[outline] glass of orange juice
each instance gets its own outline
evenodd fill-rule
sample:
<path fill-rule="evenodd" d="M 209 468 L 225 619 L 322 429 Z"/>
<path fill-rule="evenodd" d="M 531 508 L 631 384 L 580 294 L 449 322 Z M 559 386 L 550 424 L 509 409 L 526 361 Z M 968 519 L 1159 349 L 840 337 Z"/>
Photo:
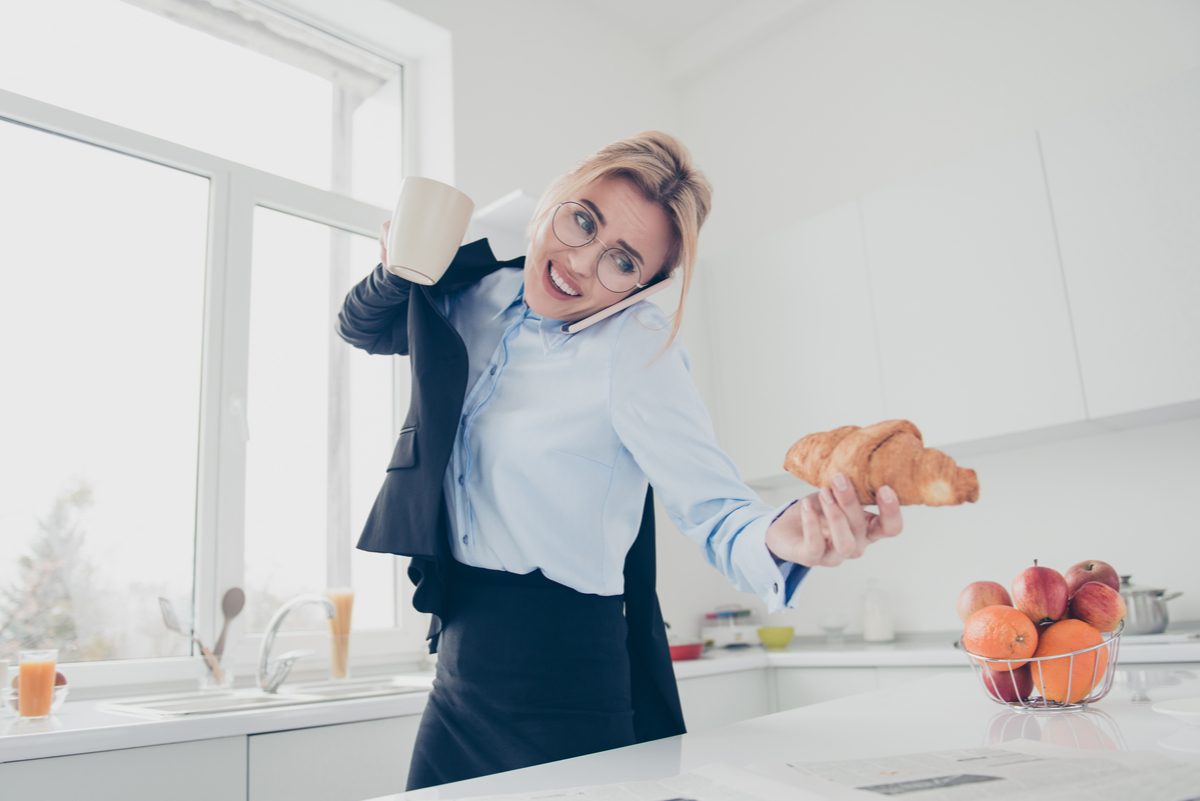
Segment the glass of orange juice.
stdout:
<path fill-rule="evenodd" d="M 56 675 L 57 649 L 19 650 L 19 665 L 18 712 L 21 717 L 27 719 L 44 719 L 50 716 L 53 699 Z"/>
<path fill-rule="evenodd" d="M 334 603 L 335 615 L 329 621 L 331 637 L 331 676 L 335 679 L 344 679 L 349 677 L 348 662 L 349 642 L 354 592 L 349 588 L 328 588 L 324 594 Z"/>

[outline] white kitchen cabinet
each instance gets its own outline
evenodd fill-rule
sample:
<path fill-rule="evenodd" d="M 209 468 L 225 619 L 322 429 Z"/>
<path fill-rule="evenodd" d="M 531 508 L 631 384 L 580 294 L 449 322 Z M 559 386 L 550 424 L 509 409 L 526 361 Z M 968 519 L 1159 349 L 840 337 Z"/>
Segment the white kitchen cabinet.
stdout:
<path fill-rule="evenodd" d="M 1200 72 L 1195 69 L 1128 99 L 1040 130 L 1049 190 L 1055 217 L 1090 416 L 1099 417 L 1200 400 L 1200 228 Z"/>
<path fill-rule="evenodd" d="M 248 738 L 248 801 L 355 801 L 359 799 L 403 792 L 420 719 L 420 715 L 415 715 L 253 735 Z"/>
<path fill-rule="evenodd" d="M 780 474 L 790 444 L 805 434 L 850 423 L 865 424 L 881 419 L 883 408 L 878 357 L 857 203 L 849 203 L 782 229 L 773 236 L 746 239 L 741 264 L 724 265 L 714 278 L 721 312 L 714 321 L 722 443 L 748 481 Z"/>
<path fill-rule="evenodd" d="M 209 801 L 233 801 L 246 798 L 246 737 L 236 736 L 224 738 L 21 761 L 0 764 L 0 796 L 5 799 L 38 798 L 61 799 L 85 798 L 91 801 Z"/>
<path fill-rule="evenodd" d="M 876 667 L 789 668 L 778 667 L 770 671 L 775 685 L 776 712 L 878 689 Z"/>
<path fill-rule="evenodd" d="M 969 160 L 956 162 L 891 187 L 870 193 L 861 199 L 871 298 L 878 327 L 885 415 L 916 421 L 930 444 L 963 442 L 1083 420 L 1086 411 L 1036 135 L 1032 133 L 997 145 Z"/>
<path fill-rule="evenodd" d="M 701 731 L 773 712 L 769 690 L 768 671 L 764 668 L 755 669 L 681 679 L 677 683 L 686 727 L 689 732 Z"/>

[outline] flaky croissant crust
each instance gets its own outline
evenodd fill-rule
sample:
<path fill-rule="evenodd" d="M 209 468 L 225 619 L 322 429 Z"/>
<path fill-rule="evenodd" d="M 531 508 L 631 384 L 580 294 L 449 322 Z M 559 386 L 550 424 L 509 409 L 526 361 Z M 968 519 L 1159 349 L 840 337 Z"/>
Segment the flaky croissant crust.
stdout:
<path fill-rule="evenodd" d="M 834 474 L 841 472 L 854 484 L 861 504 L 875 504 L 877 489 L 886 485 L 896 491 L 901 504 L 939 506 L 978 501 L 979 482 L 974 470 L 958 467 L 954 460 L 942 451 L 924 447 L 921 433 L 911 421 L 900 419 L 883 421 L 869 426 L 843 426 L 829 431 L 810 434 L 796 441 L 787 452 L 783 466 L 788 472 L 816 487 L 831 487 Z"/>

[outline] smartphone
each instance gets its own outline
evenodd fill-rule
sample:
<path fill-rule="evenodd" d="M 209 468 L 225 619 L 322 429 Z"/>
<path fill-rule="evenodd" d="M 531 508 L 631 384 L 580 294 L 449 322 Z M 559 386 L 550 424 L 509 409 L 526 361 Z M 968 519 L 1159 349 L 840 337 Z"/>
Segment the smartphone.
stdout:
<path fill-rule="evenodd" d="M 577 333 L 598 322 L 666 288 L 673 283 L 675 273 L 673 271 L 665 277 L 605 308 L 583 319 L 563 325 L 560 330 L 567 333 Z"/>

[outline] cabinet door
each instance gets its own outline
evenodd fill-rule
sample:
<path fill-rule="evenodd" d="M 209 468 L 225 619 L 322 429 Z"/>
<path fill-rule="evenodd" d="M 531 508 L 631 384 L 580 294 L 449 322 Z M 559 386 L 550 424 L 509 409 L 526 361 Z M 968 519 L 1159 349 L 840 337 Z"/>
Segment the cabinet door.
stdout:
<path fill-rule="evenodd" d="M 1200 399 L 1200 230 L 1200 76 L 1200 71 L 1192 71 L 1132 98 L 1041 131 L 1047 177 L 1058 232 L 1090 416 L 1101 417 Z"/>
<path fill-rule="evenodd" d="M 874 192 L 861 200 L 873 305 L 878 323 L 886 416 L 912 419 L 930 444 L 958 443 L 1085 419 L 1081 383 L 1036 136 L 1032 134 L 994 147 L 981 156 L 952 164 L 896 186 Z"/>
<path fill-rule="evenodd" d="M 678 687 L 687 730 L 692 733 L 767 714 L 773 711 L 769 702 L 767 670 L 757 669 L 678 680 Z"/>
<path fill-rule="evenodd" d="M 778 711 L 794 708 L 877 689 L 876 669 L 872 667 L 836 667 L 832 668 L 774 668 L 775 691 Z"/>
<path fill-rule="evenodd" d="M 791 443 L 805 434 L 848 424 L 866 424 L 880 419 L 883 408 L 878 361 L 858 205 L 851 203 L 786 227 L 774 235 L 747 240 L 740 264 L 726 265 L 717 281 L 717 300 L 712 304 L 718 336 L 714 344 L 718 366 L 722 442 L 747 479 L 754 480 L 783 474 L 783 460 Z"/>
<path fill-rule="evenodd" d="M 420 718 L 415 715 L 255 735 L 249 736 L 249 800 L 254 801 L 348 801 L 403 792 Z"/>
<path fill-rule="evenodd" d="M 27 798 L 68 799 L 79 798 L 94 801 L 210 801 L 216 799 L 246 799 L 246 737 L 225 738 L 30 760 L 0 764 L 0 796 L 7 800 Z"/>

